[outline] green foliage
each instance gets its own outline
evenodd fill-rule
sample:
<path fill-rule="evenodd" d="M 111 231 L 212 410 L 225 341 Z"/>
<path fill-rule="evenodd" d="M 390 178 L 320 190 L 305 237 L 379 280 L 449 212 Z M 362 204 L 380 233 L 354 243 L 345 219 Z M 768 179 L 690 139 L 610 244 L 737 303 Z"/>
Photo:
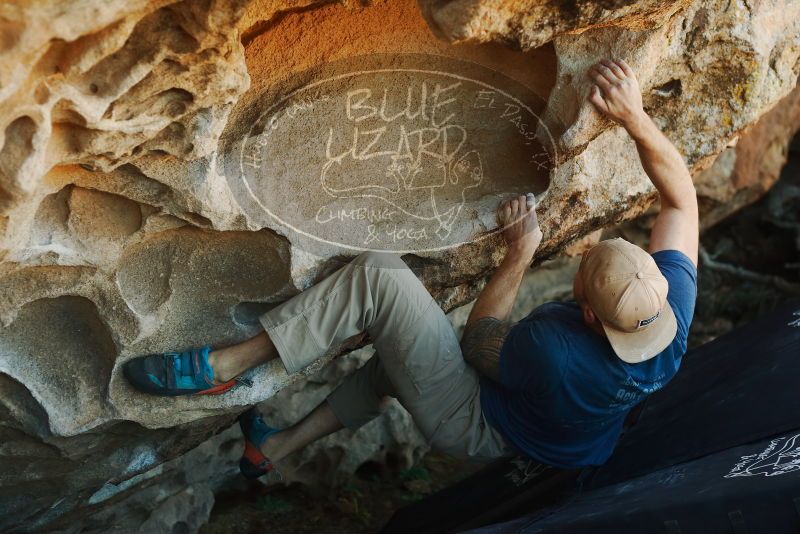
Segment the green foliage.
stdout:
<path fill-rule="evenodd" d="M 286 500 L 277 497 L 266 495 L 258 498 L 254 506 L 259 510 L 263 512 L 277 514 L 282 514 L 294 511 L 295 507 L 293 504 Z"/>
<path fill-rule="evenodd" d="M 406 470 L 402 471 L 399 475 L 400 480 L 405 482 L 407 481 L 418 480 L 431 481 L 431 476 L 428 470 L 424 466 L 420 465 L 416 465 Z"/>

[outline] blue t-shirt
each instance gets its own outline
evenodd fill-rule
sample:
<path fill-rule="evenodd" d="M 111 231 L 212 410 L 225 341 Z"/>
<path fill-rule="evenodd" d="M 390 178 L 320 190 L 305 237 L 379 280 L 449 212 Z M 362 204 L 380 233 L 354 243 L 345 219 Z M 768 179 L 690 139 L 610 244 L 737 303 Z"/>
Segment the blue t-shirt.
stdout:
<path fill-rule="evenodd" d="M 679 251 L 667 250 L 651 255 L 669 283 L 668 300 L 677 319 L 677 334 L 672 343 L 660 354 L 644 362 L 633 364 L 626 363 L 616 356 L 607 339 L 585 326 L 580 308 L 575 302 L 543 304 L 510 330 L 501 350 L 497 383 L 483 377 L 481 383 L 481 403 L 488 422 L 504 436 L 508 443 L 537 461 L 560 468 L 574 468 L 604 463 L 612 453 L 621 431 L 626 414 L 649 394 L 662 388 L 676 373 L 687 347 L 687 338 L 694 311 L 697 289 L 697 270 L 689 258 Z"/>

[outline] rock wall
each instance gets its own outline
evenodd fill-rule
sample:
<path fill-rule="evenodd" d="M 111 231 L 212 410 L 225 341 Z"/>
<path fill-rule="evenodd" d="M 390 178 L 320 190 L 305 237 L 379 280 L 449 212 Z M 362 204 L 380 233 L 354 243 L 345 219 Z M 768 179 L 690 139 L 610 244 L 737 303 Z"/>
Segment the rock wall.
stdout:
<path fill-rule="evenodd" d="M 501 256 L 492 213 L 500 197 L 531 190 L 538 194 L 545 241 L 535 262 L 553 257 L 586 234 L 644 213 L 656 196 L 624 131 L 599 117 L 585 99 L 590 86 L 584 70 L 600 56 L 622 57 L 638 71 L 648 111 L 687 158 L 710 223 L 760 195 L 774 180 L 797 113 L 797 78 L 800 67 L 800 5 L 795 2 L 678 1 L 498 2 L 483 0 L 342 2 L 243 0 L 88 2 L 73 5 L 44 1 L 0 6 L 0 388 L 0 511 L 0 529 L 66 526 L 93 514 L 99 523 L 121 520 L 110 511 L 167 479 L 163 465 L 223 430 L 245 406 L 272 398 L 267 408 L 277 421 L 292 421 L 367 355 L 329 359 L 290 378 L 277 361 L 248 373 L 255 385 L 215 398 L 165 400 L 137 394 L 121 379 L 121 363 L 137 355 L 210 343 L 224 346 L 258 332 L 257 315 L 298 292 L 360 250 L 371 248 L 401 252 L 446 310 L 469 301 Z M 398 406 L 390 405 L 386 418 L 358 435 L 342 435 L 292 461 L 297 480 L 321 480 L 391 452 L 410 461 L 425 448 Z M 212 482 L 185 496 L 179 478 L 159 494 L 178 503 L 206 501 Z"/>

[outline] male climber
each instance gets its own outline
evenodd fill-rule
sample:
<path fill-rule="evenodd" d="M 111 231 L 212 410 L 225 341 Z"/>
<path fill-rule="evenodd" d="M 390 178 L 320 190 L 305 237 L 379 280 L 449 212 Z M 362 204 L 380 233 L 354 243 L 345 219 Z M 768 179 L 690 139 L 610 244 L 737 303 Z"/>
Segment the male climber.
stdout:
<path fill-rule="evenodd" d="M 398 255 L 366 252 L 325 280 L 259 317 L 265 331 L 242 344 L 217 350 L 203 349 L 136 358 L 125 365 L 126 376 L 137 388 L 159 395 L 222 392 L 234 384 L 236 377 L 251 367 L 279 357 L 289 374 L 301 370 L 345 339 L 367 332 L 377 353 L 299 423 L 284 430 L 271 429 L 253 409 L 239 417 L 246 445 L 240 468 L 247 478 L 266 474 L 274 462 L 341 427 L 357 428 L 378 415 L 382 397 L 398 397 L 433 448 L 464 458 L 487 460 L 518 451 L 545 465 L 572 468 L 601 464 L 610 456 L 628 411 L 648 394 L 663 387 L 677 371 L 684 353 L 696 296 L 696 270 L 698 239 L 698 207 L 690 174 L 679 153 L 644 112 L 638 83 L 629 66 L 622 61 L 603 60 L 591 68 L 588 74 L 595 83 L 589 98 L 599 111 L 625 128 L 636 144 L 643 167 L 660 194 L 660 210 L 651 233 L 649 253 L 621 239 L 603 241 L 585 253 L 574 281 L 575 302 L 544 304 L 514 326 L 506 322 L 524 273 L 542 239 L 534 207 L 529 207 L 524 196 L 502 203 L 498 212 L 507 246 L 505 258 L 477 299 L 469 317 L 461 344 L 441 309 Z"/>

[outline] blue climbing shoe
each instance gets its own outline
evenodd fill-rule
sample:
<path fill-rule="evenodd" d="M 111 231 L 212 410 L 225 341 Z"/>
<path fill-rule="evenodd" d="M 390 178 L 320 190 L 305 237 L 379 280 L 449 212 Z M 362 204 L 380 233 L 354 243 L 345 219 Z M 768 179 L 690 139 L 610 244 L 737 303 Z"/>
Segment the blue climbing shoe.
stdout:
<path fill-rule="evenodd" d="M 229 390 L 240 381 L 246 380 L 237 378 L 221 384 L 214 384 L 214 372 L 208 361 L 208 356 L 211 351 L 211 347 L 207 346 L 199 349 L 195 349 L 179 353 L 175 352 L 160 354 L 153 354 L 131 360 L 124 364 L 123 373 L 131 384 L 139 390 L 152 394 L 162 396 L 175 396 L 195 394 L 208 395 L 220 394 Z"/>
<path fill-rule="evenodd" d="M 263 420 L 259 412 L 255 408 L 251 408 L 239 416 L 239 424 L 245 439 L 245 449 L 239 465 L 242 475 L 249 479 L 255 479 L 267 473 L 273 469 L 273 463 L 261 453 L 260 447 L 267 438 L 279 432 L 279 430 L 268 426 Z"/>

